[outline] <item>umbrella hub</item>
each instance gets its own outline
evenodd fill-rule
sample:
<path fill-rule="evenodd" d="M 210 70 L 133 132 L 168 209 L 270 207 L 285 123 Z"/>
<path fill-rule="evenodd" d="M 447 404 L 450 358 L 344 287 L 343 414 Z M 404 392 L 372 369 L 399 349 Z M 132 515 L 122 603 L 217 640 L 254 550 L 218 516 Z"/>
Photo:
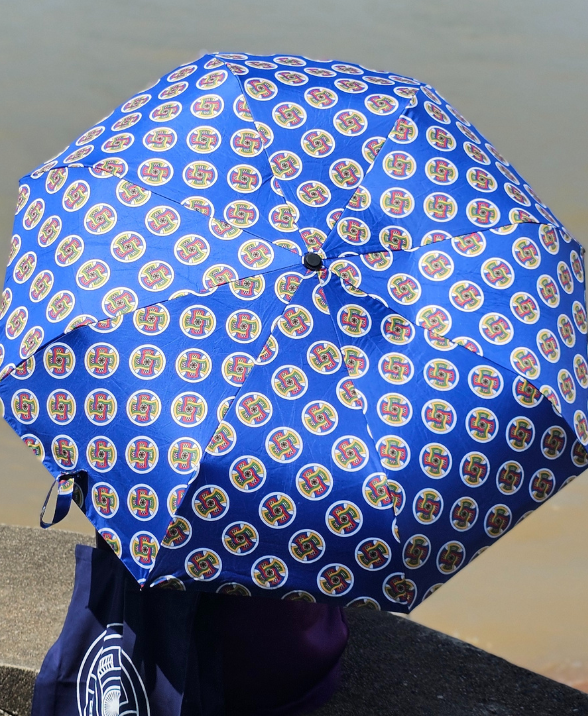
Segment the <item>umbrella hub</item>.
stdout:
<path fill-rule="evenodd" d="M 314 271 L 318 271 L 323 268 L 322 257 L 318 254 L 313 252 L 309 252 L 304 255 L 303 260 L 303 265 L 309 270 Z"/>

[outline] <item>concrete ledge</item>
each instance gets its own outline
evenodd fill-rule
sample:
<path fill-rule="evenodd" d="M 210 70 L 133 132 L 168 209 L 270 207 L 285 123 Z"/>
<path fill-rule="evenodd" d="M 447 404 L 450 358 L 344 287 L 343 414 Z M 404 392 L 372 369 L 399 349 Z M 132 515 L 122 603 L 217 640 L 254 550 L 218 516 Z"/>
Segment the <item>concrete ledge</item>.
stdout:
<path fill-rule="evenodd" d="M 588 715 L 588 695 L 521 668 L 470 645 L 402 618 L 363 610 L 348 610 L 351 638 L 345 657 L 343 687 L 328 704 L 316 712 L 316 716 L 509 716 L 523 714 L 537 716 Z M 92 544 L 91 538 L 82 534 L 0 525 L 0 716 L 29 716 L 34 679 L 46 652 L 59 634 L 71 595 L 74 570 L 74 548 L 77 543 Z"/>

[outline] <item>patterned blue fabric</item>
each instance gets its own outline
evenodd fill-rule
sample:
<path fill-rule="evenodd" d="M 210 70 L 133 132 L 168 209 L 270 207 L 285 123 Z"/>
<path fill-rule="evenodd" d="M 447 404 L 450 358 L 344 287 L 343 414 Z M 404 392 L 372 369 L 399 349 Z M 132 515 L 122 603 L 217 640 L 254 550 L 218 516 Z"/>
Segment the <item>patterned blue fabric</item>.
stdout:
<path fill-rule="evenodd" d="M 180 67 L 120 107 L 58 156 L 22 180 L 1 313 L 3 369 L 0 389 L 6 419 L 55 477 L 71 475 L 75 499 L 139 582 L 209 590 L 353 604 L 398 611 L 412 608 L 586 467 L 588 375 L 583 250 L 506 160 L 434 89 L 415 80 L 338 62 L 220 53 Z M 302 258 L 311 252 L 323 259 L 319 271 L 306 269 Z"/>

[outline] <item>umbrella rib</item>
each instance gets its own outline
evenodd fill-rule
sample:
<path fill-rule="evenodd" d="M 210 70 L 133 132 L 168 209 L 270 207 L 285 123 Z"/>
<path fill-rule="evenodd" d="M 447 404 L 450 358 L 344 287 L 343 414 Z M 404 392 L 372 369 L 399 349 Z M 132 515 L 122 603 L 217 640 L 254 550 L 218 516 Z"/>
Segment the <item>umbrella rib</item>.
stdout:
<path fill-rule="evenodd" d="M 330 308 L 329 309 L 329 313 L 340 352 L 343 347 L 341 342 L 339 330 Z M 377 455 L 376 440 L 372 437 L 372 433 L 368 419 L 366 414 L 361 410 L 366 426 L 368 434 L 372 442 L 375 451 Z M 393 474 L 380 461 L 380 466 L 382 470 L 390 480 L 394 478 Z M 344 360 L 345 369 L 348 373 L 349 378 L 352 382 L 355 389 L 355 383 Z M 397 525 L 397 533 L 399 542 L 402 543 L 399 529 Z M 393 505 L 392 512 L 395 518 L 397 514 L 396 512 L 395 505 Z M 397 536 L 392 527 L 394 520 L 390 526 L 393 535 Z M 325 298 L 328 308 L 328 300 L 325 293 Z M 403 570 L 402 574 L 405 578 L 405 573 Z M 370 298 L 366 293 L 366 297 Z"/>
<path fill-rule="evenodd" d="M 445 242 L 469 236 L 473 234 L 486 234 L 490 232 L 498 236 L 504 236 L 495 232 L 500 229 L 514 225 L 510 224 L 506 224 L 499 227 L 492 227 L 492 229 L 485 229 L 481 231 L 474 231 L 464 234 L 460 234 L 456 236 L 448 236 L 441 240 L 426 244 L 422 244 L 408 249 L 401 248 L 397 249 L 387 249 L 375 247 L 364 251 L 355 251 L 354 255 L 359 256 L 363 256 L 375 253 L 380 253 L 393 254 L 401 252 L 413 252 L 421 249 L 429 251 L 444 244 Z M 559 228 L 555 225 L 548 222 L 520 222 L 515 226 L 531 225 L 538 228 L 544 226 Z M 574 236 L 570 239 L 578 248 L 582 257 L 586 250 Z M 324 260 L 332 260 L 340 258 L 340 254 L 339 255 L 326 256 Z"/>
<path fill-rule="evenodd" d="M 245 88 L 239 76 L 233 72 L 230 66 L 225 63 L 225 65 L 235 79 L 245 98 L 246 95 Z M 269 158 L 267 150 L 264 143 L 263 152 L 273 177 L 275 177 Z M 291 195 L 291 193 L 288 189 L 288 193 L 290 196 L 290 203 L 298 208 L 299 208 L 295 197 Z M 299 235 L 303 245 L 306 245 L 299 228 L 298 224 L 296 224 L 296 229 Z M 248 104 L 252 117 L 254 116 L 252 108 Z M 288 203 L 285 194 L 284 196 L 285 203 Z M 283 192 L 284 189 L 281 184 L 280 186 Z M 256 120 L 253 118 L 254 124 L 256 124 Z"/>
<path fill-rule="evenodd" d="M 445 336 L 440 335 L 429 329 L 415 323 L 401 313 L 395 307 L 391 307 L 386 304 L 382 304 L 371 296 L 355 286 L 343 277 L 337 276 L 340 280 L 350 286 L 354 292 L 358 292 L 363 294 L 363 298 L 378 304 L 378 306 L 386 305 L 388 309 L 393 311 L 405 321 L 415 327 L 415 329 L 420 329 L 430 334 L 434 338 L 449 340 L 455 347 L 465 350 L 469 350 L 462 345 Z M 484 361 L 492 364 L 501 370 L 505 370 L 514 376 L 522 378 L 538 392 L 543 395 L 537 386 L 529 379 L 513 370 L 510 366 L 504 365 L 484 355 Z M 576 434 L 575 428 L 569 422 L 565 417 L 556 410 L 553 401 L 550 400 L 548 396 L 543 396 L 551 403 L 555 413 L 565 421 L 574 434 Z"/>
<path fill-rule="evenodd" d="M 217 424 L 205 445 L 203 449 L 203 456 L 194 472 L 198 471 L 196 478 L 191 477 L 187 482 L 190 489 L 186 491 L 181 503 L 174 514 L 171 518 L 161 539 L 160 544 L 170 527 L 179 515 L 179 511 L 184 503 L 189 504 L 187 498 L 192 495 L 196 487 L 206 455 L 211 455 L 206 451 L 212 439 L 224 421 L 223 417 Z M 254 361 L 254 365 L 242 385 L 238 387 L 233 397 L 231 407 L 234 405 L 237 398 L 246 387 L 255 369 L 259 364 L 257 362 L 270 337 L 273 336 L 277 321 L 282 317 L 289 306 L 291 302 L 287 302 L 284 306 L 282 311 L 272 322 L 266 338 L 257 356 Z M 190 484 L 190 479 L 194 480 Z M 213 459 L 212 455 L 209 459 Z M 300 286 L 296 289 L 297 292 Z"/>
<path fill-rule="evenodd" d="M 337 221 L 334 224 L 326 238 L 322 246 L 326 246 L 329 240 L 336 232 L 337 226 L 340 220 L 348 209 L 350 204 L 358 189 L 362 188 L 361 184 L 351 195 L 347 203 L 344 207 L 341 215 Z M 399 117 L 402 116 L 413 98 L 407 98 L 406 102 L 398 116 L 394 119 L 394 123 L 388 132 L 385 140 L 386 142 Z M 371 172 L 377 160 L 374 160 L 365 173 L 365 177 Z M 419 88 L 420 86 L 422 83 L 419 83 Z M 384 145 L 382 145 L 381 151 Z"/>
<path fill-rule="evenodd" d="M 73 331 L 84 327 L 93 325 L 98 322 L 113 317 L 103 317 L 87 323 L 82 323 L 71 330 L 67 332 L 63 332 L 40 345 L 35 352 L 26 358 L 23 359 L 10 371 L 1 377 L 0 382 L 8 376 L 20 366 L 26 363 L 31 358 L 37 356 L 45 348 L 53 343 L 62 339 Z M 287 271 L 292 268 L 287 266 L 278 268 L 262 273 L 252 273 L 246 276 L 242 276 L 236 279 L 217 284 L 215 289 L 225 285 L 238 283 L 240 281 L 260 275 L 267 276 L 275 273 Z M 131 315 L 137 311 L 157 305 L 172 302 L 183 296 L 161 299 L 148 304 L 143 304 L 137 307 L 135 310 L 123 315 Z M 193 294 L 197 297 L 203 299 L 212 294 L 203 295 Z M 292 267 L 298 267 L 300 262 L 296 261 Z"/>

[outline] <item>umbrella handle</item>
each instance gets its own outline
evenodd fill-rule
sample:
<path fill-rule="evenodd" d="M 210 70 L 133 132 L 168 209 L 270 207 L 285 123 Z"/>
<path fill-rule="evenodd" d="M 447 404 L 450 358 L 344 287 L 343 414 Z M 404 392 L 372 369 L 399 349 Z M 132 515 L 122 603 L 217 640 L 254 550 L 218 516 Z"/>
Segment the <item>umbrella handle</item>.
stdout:
<path fill-rule="evenodd" d="M 46 497 L 40 513 L 40 526 L 44 529 L 48 528 L 64 519 L 68 513 L 71 505 L 75 480 L 75 477 L 71 475 L 62 475 L 53 482 Z M 58 487 L 55 510 L 52 519 L 48 522 L 44 520 L 46 510 L 52 493 L 57 483 Z"/>

